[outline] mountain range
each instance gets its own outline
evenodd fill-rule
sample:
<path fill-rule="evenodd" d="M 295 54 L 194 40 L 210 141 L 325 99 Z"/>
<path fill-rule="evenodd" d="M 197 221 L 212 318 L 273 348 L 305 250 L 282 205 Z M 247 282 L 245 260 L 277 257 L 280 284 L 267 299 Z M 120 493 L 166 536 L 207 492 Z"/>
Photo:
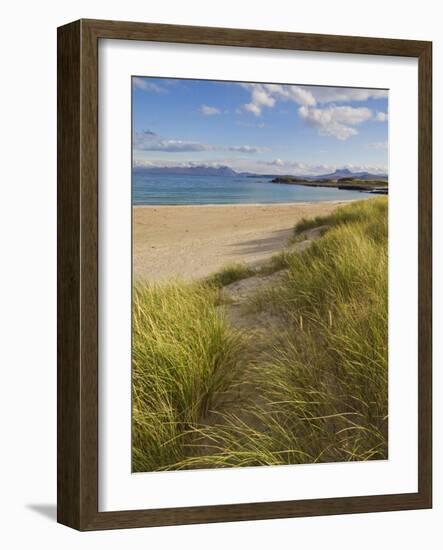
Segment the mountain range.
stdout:
<path fill-rule="evenodd" d="M 207 176 L 224 176 L 233 177 L 237 176 L 260 177 L 271 177 L 282 176 L 282 174 L 263 174 L 244 172 L 237 172 L 226 166 L 222 166 L 214 167 L 202 165 L 197 166 L 181 167 L 180 166 L 160 167 L 138 166 L 134 167 L 134 171 L 148 174 L 167 175 L 184 175 Z M 346 168 L 340 168 L 331 173 L 320 175 L 300 175 L 284 174 L 309 181 L 315 181 L 325 179 L 355 178 L 361 180 L 388 180 L 387 174 L 376 174 L 365 171 L 353 172 Z"/>

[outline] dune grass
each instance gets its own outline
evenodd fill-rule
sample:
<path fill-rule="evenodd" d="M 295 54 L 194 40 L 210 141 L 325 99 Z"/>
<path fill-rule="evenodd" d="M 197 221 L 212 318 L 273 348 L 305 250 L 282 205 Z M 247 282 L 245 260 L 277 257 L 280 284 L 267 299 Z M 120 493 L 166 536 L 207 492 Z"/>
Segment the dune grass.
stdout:
<path fill-rule="evenodd" d="M 290 255 L 287 251 L 283 251 L 273 255 L 268 261 L 257 269 L 257 274 L 263 276 L 269 275 L 287 268 Z"/>
<path fill-rule="evenodd" d="M 219 288 L 226 286 L 236 281 L 244 279 L 249 277 L 253 275 L 254 271 L 244 263 L 238 263 L 232 263 L 228 264 L 222 269 L 216 273 L 206 279 L 206 282 Z"/>
<path fill-rule="evenodd" d="M 222 393 L 228 388 L 238 360 L 241 355 L 242 339 L 241 333 L 230 330 L 224 318 L 216 309 L 217 292 L 208 285 L 176 282 L 164 285 L 139 285 L 134 288 L 133 303 L 132 385 L 133 389 L 133 470 L 146 471 L 165 468 L 182 459 L 185 454 L 185 434 L 190 427 L 198 424 Z"/>
<path fill-rule="evenodd" d="M 263 368 L 257 369 L 258 383 L 267 380 L 265 391 L 271 406 L 271 414 L 284 419 L 295 444 L 315 461 L 360 460 L 387 457 L 387 391 L 388 387 L 387 346 L 387 201 L 378 199 L 372 202 L 356 204 L 339 210 L 326 221 L 332 226 L 325 236 L 303 253 L 290 256 L 287 283 L 275 293 L 270 291 L 259 302 L 273 308 L 286 319 L 289 327 L 289 334 L 280 339 L 278 350 Z"/>
<path fill-rule="evenodd" d="M 381 459 L 387 458 L 388 400 L 387 331 L 387 200 L 383 197 L 354 203 L 340 208 L 330 215 L 316 219 L 313 226 L 327 225 L 328 229 L 322 237 L 301 253 L 286 253 L 275 262 L 285 273 L 278 286 L 257 293 L 250 301 L 251 312 L 270 312 L 280 320 L 280 330 L 268 335 L 270 345 L 249 360 L 240 412 L 216 406 L 216 396 L 229 388 L 232 381 L 226 373 L 237 369 L 245 349 L 243 336 L 215 312 L 216 287 L 205 285 L 147 287 L 137 290 L 134 302 L 134 463 L 139 470 L 265 465 Z M 203 412 L 210 407 L 218 411 L 218 422 L 205 425 Z M 295 226 L 295 235 L 307 229 L 310 221 Z"/>
<path fill-rule="evenodd" d="M 304 218 L 297 223 L 294 228 L 294 236 L 298 235 L 304 231 L 317 227 L 326 225 L 331 226 L 336 226 L 344 223 L 348 224 L 354 222 L 358 223 L 367 222 L 372 219 L 376 222 L 381 222 L 384 228 L 387 220 L 387 198 L 383 197 L 373 199 L 353 202 L 337 209 L 330 214 L 325 216 L 319 216 L 312 218 Z"/>

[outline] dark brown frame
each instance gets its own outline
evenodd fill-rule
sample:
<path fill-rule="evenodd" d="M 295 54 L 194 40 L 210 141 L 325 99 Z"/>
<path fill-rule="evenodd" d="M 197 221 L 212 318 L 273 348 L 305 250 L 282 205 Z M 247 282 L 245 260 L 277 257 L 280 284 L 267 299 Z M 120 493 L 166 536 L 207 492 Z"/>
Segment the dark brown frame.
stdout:
<path fill-rule="evenodd" d="M 307 34 L 91 20 L 80 20 L 58 28 L 58 484 L 58 522 L 80 530 L 92 530 L 279 518 L 431 508 L 432 504 L 432 375 L 431 367 L 432 279 L 432 46 L 431 42 L 358 37 Z M 322 499 L 108 512 L 98 512 L 98 245 L 98 124 L 98 40 L 103 38 L 327 52 L 416 57 L 419 65 L 419 165 L 418 170 L 419 204 L 419 348 L 418 356 L 419 384 L 418 493 Z"/>

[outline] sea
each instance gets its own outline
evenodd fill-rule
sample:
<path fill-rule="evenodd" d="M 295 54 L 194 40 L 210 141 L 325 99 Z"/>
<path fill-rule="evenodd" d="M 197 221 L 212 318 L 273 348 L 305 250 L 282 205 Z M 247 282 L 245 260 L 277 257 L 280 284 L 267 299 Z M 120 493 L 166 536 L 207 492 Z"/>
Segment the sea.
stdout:
<path fill-rule="evenodd" d="M 310 187 L 299 185 L 273 184 L 270 177 L 231 176 L 175 175 L 156 175 L 133 172 L 133 205 L 206 205 L 229 204 L 254 204 L 287 203 L 345 200 L 356 199 L 362 199 L 374 195 L 358 191 L 339 190 L 334 188 Z"/>

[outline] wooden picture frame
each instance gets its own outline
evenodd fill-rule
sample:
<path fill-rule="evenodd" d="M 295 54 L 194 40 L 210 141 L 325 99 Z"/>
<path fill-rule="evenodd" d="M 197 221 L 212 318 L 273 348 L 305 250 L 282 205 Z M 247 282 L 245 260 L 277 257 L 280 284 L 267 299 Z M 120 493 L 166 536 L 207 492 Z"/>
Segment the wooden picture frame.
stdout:
<path fill-rule="evenodd" d="M 80 530 L 93 530 L 340 514 L 430 508 L 432 504 L 431 333 L 432 263 L 432 211 L 432 46 L 431 42 L 372 38 L 322 35 L 92 20 L 80 20 L 58 28 L 58 522 Z M 413 493 L 224 505 L 108 512 L 98 512 L 98 184 L 98 43 L 100 39 L 116 39 L 311 51 L 412 57 L 418 59 L 419 115 L 419 162 L 418 171 L 419 193 L 419 273 L 418 434 L 418 492 Z"/>

